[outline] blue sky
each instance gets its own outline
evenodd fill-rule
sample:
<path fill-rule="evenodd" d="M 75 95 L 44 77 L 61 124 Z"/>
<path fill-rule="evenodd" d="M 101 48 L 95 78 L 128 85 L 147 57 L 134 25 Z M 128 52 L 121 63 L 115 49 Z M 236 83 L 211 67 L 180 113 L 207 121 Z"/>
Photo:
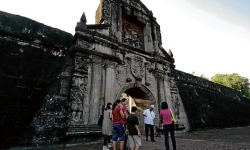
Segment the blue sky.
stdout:
<path fill-rule="evenodd" d="M 250 60 L 248 52 L 250 51 L 250 0 L 153 0 L 141 0 L 149 9 L 153 11 L 154 16 L 161 27 L 163 46 L 166 50 L 170 49 L 173 53 L 175 60 L 176 69 L 189 73 L 195 72 L 197 76 L 203 74 L 207 77 L 210 78 L 217 73 L 224 74 L 238 73 L 239 75 L 250 79 L 250 71 L 247 69 L 250 64 Z M 45 24 L 74 34 L 74 29 L 76 24 L 80 19 L 83 12 L 85 12 L 87 19 L 87 24 L 94 24 L 95 16 L 95 12 L 100 0 L 71 0 L 0 0 L 0 10 L 19 15 L 24 16 Z"/>

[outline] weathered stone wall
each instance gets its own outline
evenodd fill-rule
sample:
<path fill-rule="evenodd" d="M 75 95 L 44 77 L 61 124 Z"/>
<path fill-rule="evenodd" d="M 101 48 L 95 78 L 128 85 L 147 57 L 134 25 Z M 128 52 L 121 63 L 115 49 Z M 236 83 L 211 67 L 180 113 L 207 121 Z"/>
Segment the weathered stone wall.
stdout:
<path fill-rule="evenodd" d="M 161 102 L 167 101 L 170 107 L 174 109 L 179 122 L 183 124 L 187 129 L 195 130 L 211 128 L 249 125 L 250 105 L 249 100 L 244 98 L 239 92 L 230 89 L 176 70 L 177 77 L 179 78 L 176 85 L 174 73 L 174 59 L 171 51 L 167 53 L 161 45 L 160 27 L 150 11 L 139 1 L 142 10 L 127 5 L 135 6 L 135 1 L 122 0 L 124 7 L 113 1 L 111 5 L 105 0 L 103 4 L 104 13 L 101 21 L 112 24 L 86 25 L 86 18 L 84 14 L 77 24 L 74 40 L 71 34 L 47 26 L 23 17 L 0 12 L 0 131 L 0 148 L 18 145 L 40 145 L 64 142 L 84 142 L 101 138 L 100 127 L 96 125 L 100 113 L 105 104 L 120 97 L 123 92 L 134 93 L 129 90 L 143 91 L 144 96 L 137 98 L 150 100 L 150 103 L 155 105 L 156 114 Z M 121 27 L 123 22 L 131 15 L 138 20 L 129 20 L 133 23 L 142 22 L 146 26 L 134 26 L 138 33 L 144 32 L 144 46 L 141 39 L 132 39 L 138 42 L 140 46 L 122 41 L 130 32 Z M 124 15 L 125 20 L 121 20 Z"/>
<path fill-rule="evenodd" d="M 63 129 L 65 122 L 64 106 L 66 106 L 66 99 L 61 99 L 57 97 L 60 89 L 60 82 L 55 82 L 61 70 L 62 64 L 65 64 L 66 59 L 67 49 L 70 45 L 72 40 L 72 35 L 63 31 L 50 27 L 27 18 L 2 12 L 0 10 L 0 144 L 0 148 L 16 145 L 26 141 L 26 139 L 39 133 L 39 138 L 44 138 L 43 134 L 48 134 L 57 136 L 59 131 Z M 48 112 L 43 114 L 38 114 L 38 110 L 44 109 Z M 35 126 L 36 130 L 32 126 L 37 123 L 33 123 L 38 121 L 40 126 Z M 42 131 L 46 129 L 48 131 L 41 134 L 38 130 Z M 50 125 L 46 124 L 51 121 Z M 34 117 L 36 116 L 41 116 L 38 118 Z"/>
<path fill-rule="evenodd" d="M 221 128 L 241 126 L 245 126 L 250 125 L 250 117 L 249 119 L 250 111 L 250 100 L 244 97 L 243 97 L 241 93 L 235 90 L 222 86 L 201 78 L 179 71 L 175 71 L 179 79 L 177 82 L 178 89 L 189 120 L 191 130 L 197 130 L 213 128 Z"/>

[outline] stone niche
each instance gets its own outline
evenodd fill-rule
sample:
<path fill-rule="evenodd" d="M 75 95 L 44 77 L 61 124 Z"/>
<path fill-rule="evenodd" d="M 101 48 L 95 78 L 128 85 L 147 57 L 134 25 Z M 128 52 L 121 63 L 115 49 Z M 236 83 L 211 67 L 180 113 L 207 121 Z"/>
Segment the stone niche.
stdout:
<path fill-rule="evenodd" d="M 124 44 L 132 46 L 140 49 L 144 49 L 144 38 L 143 29 L 145 25 L 141 23 L 134 23 L 136 22 L 132 20 L 127 17 L 123 16 L 122 21 L 122 41 Z"/>

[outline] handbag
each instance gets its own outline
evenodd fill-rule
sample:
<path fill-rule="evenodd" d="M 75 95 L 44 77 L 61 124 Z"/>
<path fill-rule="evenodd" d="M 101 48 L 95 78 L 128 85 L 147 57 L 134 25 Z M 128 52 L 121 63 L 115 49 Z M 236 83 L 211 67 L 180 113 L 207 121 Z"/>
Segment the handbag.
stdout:
<path fill-rule="evenodd" d="M 98 123 L 96 123 L 100 126 L 102 126 L 103 120 L 103 115 L 100 115 L 99 120 L 98 118 Z"/>
<path fill-rule="evenodd" d="M 177 130 L 179 126 L 178 122 L 174 123 L 176 122 L 172 121 L 172 128 L 175 130 Z"/>
<path fill-rule="evenodd" d="M 174 116 L 171 110 L 170 108 L 170 110 L 172 118 L 172 128 L 175 130 L 177 130 L 179 126 L 179 125 Z"/>

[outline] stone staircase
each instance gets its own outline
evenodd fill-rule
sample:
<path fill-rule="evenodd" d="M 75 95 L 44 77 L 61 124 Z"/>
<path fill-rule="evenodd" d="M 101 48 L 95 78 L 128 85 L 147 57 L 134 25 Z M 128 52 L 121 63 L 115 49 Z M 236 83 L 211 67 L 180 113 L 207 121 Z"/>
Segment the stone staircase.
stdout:
<path fill-rule="evenodd" d="M 96 141 L 101 139 L 102 137 L 102 130 L 100 126 L 95 124 L 89 125 L 78 124 L 74 124 L 69 127 L 67 132 L 66 133 L 67 138 L 68 138 L 70 143 L 81 142 L 87 142 L 95 140 Z"/>

